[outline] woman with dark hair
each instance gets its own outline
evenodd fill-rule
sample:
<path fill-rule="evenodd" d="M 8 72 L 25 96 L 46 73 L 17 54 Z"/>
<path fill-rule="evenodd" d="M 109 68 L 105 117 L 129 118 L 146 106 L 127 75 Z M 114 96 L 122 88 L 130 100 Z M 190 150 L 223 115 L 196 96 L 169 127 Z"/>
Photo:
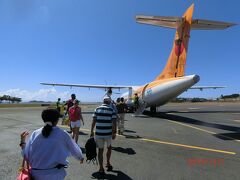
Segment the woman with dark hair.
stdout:
<path fill-rule="evenodd" d="M 82 165 L 83 161 L 83 156 L 81 150 L 78 145 L 74 142 L 67 132 L 63 130 L 56 126 L 58 122 L 59 116 L 59 112 L 55 109 L 47 109 L 42 111 L 42 118 L 45 124 L 45 126 L 41 128 L 34 131 L 31 135 L 26 144 L 25 141 L 28 134 L 26 131 L 21 134 L 21 141 L 20 145 L 22 149 L 22 153 L 29 163 L 31 167 L 31 174 L 35 180 L 42 180 L 49 179 L 56 180 L 54 179 L 62 180 L 66 175 L 64 168 L 68 165 L 66 160 L 68 156 L 72 155 L 75 159 L 79 160 Z"/>
<path fill-rule="evenodd" d="M 75 104 L 69 109 L 69 115 L 70 123 L 71 123 L 70 125 L 72 129 L 72 138 L 75 139 L 75 142 L 78 143 L 79 131 L 79 130 L 81 126 L 81 122 L 82 120 L 82 125 L 84 125 L 84 121 L 82 116 L 81 107 L 79 105 L 79 101 L 75 99 L 73 103 Z"/>

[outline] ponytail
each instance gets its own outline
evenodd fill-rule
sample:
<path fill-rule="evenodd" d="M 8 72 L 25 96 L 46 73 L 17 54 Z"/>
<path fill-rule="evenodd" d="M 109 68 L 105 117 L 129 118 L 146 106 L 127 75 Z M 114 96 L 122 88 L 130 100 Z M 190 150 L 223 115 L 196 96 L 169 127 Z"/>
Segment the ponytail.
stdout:
<path fill-rule="evenodd" d="M 51 134 L 53 127 L 53 126 L 56 121 L 58 121 L 59 117 L 59 112 L 55 109 L 45 109 L 47 110 L 43 110 L 42 115 L 41 115 L 43 120 L 45 124 L 45 125 L 42 130 L 42 135 L 46 138 Z"/>
<path fill-rule="evenodd" d="M 49 136 L 52 130 L 52 126 L 48 124 L 47 124 L 43 127 L 42 131 L 42 135 L 46 138 Z"/>

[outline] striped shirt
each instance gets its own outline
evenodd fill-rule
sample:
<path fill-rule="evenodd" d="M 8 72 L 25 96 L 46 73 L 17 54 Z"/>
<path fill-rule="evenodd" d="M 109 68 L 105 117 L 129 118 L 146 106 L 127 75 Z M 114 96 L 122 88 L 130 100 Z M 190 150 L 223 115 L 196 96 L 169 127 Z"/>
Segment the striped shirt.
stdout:
<path fill-rule="evenodd" d="M 95 111 L 93 115 L 93 117 L 96 121 L 96 127 L 95 138 L 111 138 L 112 136 L 112 129 L 113 121 L 115 121 L 117 117 L 115 111 L 110 107 L 106 104 L 102 104 L 102 105 L 98 107 Z"/>

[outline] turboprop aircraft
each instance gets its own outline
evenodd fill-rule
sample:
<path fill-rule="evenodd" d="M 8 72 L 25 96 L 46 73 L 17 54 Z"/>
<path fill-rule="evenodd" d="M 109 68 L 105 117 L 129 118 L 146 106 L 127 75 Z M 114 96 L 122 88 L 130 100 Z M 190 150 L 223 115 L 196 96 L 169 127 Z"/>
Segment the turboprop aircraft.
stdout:
<path fill-rule="evenodd" d="M 210 89 L 223 88 L 223 86 L 192 86 L 201 80 L 199 75 L 191 75 L 185 76 L 185 69 L 188 46 L 189 41 L 190 37 L 190 30 L 222 30 L 234 25 L 236 24 L 231 23 L 198 19 L 192 19 L 192 15 L 194 10 L 194 3 L 185 12 L 182 17 L 162 16 L 146 16 L 140 15 L 136 16 L 136 21 L 140 23 L 163 27 L 176 29 L 176 31 L 172 49 L 164 69 L 153 81 L 145 84 L 141 86 L 133 86 L 99 85 L 74 84 L 54 83 L 40 83 L 44 85 L 63 86 L 76 87 L 95 88 L 99 88 L 107 90 L 107 95 L 111 96 L 113 89 L 128 89 L 128 91 L 121 96 L 127 99 L 127 104 L 131 106 L 132 102 L 133 94 L 137 94 L 139 98 L 139 104 L 140 102 L 139 111 L 142 112 L 146 108 L 150 107 L 151 112 L 156 112 L 156 107 L 160 106 L 166 103 L 172 99 L 178 96 L 185 91 L 189 89 Z"/>

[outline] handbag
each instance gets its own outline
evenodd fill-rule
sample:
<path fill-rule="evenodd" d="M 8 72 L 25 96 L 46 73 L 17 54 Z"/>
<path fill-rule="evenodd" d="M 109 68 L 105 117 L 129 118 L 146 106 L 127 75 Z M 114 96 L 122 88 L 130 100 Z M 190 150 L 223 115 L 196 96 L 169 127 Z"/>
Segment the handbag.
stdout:
<path fill-rule="evenodd" d="M 23 160 L 22 165 L 19 171 L 19 173 L 17 179 L 18 180 L 33 180 L 32 175 L 31 177 L 30 171 L 31 167 L 30 167 L 28 162 L 26 158 L 24 156 Z M 26 163 L 26 167 L 25 165 Z"/>

